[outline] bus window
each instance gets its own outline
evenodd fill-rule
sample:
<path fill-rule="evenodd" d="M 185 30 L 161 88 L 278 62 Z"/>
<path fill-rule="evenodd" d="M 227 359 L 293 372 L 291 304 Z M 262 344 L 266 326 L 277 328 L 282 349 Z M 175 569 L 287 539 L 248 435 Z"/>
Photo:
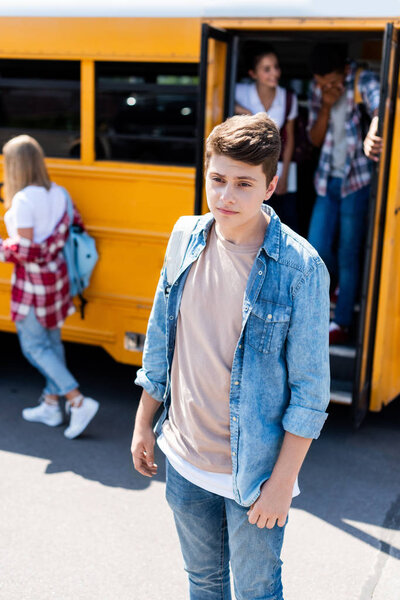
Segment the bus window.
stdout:
<path fill-rule="evenodd" d="M 198 85 L 197 65 L 188 63 L 134 63 L 98 62 L 96 66 L 96 158 L 109 160 L 193 166 L 195 162 L 195 146 L 197 117 Z"/>
<path fill-rule="evenodd" d="M 0 148 L 8 139 L 21 134 L 29 134 L 36 138 L 42 146 L 46 155 L 50 157 L 68 158 L 74 155 L 71 151 L 80 135 L 80 61 L 36 60 L 14 60 L 0 60 Z"/>

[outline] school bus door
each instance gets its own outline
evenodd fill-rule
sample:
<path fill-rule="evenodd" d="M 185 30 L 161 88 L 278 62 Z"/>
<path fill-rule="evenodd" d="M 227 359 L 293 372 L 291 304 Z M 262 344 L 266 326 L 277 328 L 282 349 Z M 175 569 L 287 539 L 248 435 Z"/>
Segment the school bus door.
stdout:
<path fill-rule="evenodd" d="M 238 37 L 227 31 L 215 28 L 207 24 L 202 24 L 200 68 L 200 103 L 198 117 L 198 138 L 196 167 L 195 214 L 201 214 L 208 211 L 204 191 L 204 139 L 210 133 L 214 126 L 220 123 L 226 118 L 234 114 L 234 91 L 237 59 Z"/>
<path fill-rule="evenodd" d="M 397 143 L 392 149 L 393 138 L 399 140 L 400 128 L 400 104 L 398 95 L 399 83 L 399 53 L 398 32 L 393 23 L 388 23 L 385 30 L 380 77 L 379 135 L 383 137 L 384 144 L 378 167 L 375 171 L 371 187 L 371 193 L 365 264 L 362 289 L 359 333 L 357 343 L 356 374 L 354 384 L 352 409 L 355 426 L 360 424 L 368 410 L 378 411 L 400 394 L 400 371 L 398 363 L 400 352 L 400 238 L 399 209 L 400 201 L 399 188 L 400 184 L 399 169 L 400 154 Z"/>

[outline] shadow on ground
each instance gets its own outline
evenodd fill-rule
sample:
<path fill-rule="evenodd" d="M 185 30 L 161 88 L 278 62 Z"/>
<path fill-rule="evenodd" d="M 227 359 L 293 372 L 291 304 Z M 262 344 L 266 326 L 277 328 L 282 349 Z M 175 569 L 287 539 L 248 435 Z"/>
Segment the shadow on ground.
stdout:
<path fill-rule="evenodd" d="M 17 339 L 13 334 L 0 333 L 0 342 L 2 358 L 0 366 L 0 450 L 41 458 L 50 461 L 45 472 L 50 474 L 71 471 L 85 478 L 98 481 L 104 485 L 137 490 L 147 488 L 151 481 L 134 471 L 130 454 L 130 442 L 140 391 L 133 383 L 136 371 L 135 367 L 118 364 L 103 349 L 70 343 L 66 345 L 67 360 L 70 369 L 79 382 L 84 393 L 97 399 L 101 406 L 97 416 L 83 435 L 75 440 L 67 440 L 63 435 L 64 427 L 50 428 L 40 424 L 25 422 L 21 417 L 21 410 L 27 406 L 34 406 L 41 392 L 44 379 L 25 361 L 20 352 Z M 156 480 L 165 480 L 165 470 L 162 458 L 157 452 L 156 457 L 160 468 Z"/>
<path fill-rule="evenodd" d="M 0 340 L 3 356 L 0 366 L 0 450 L 41 458 L 50 461 L 45 472 L 49 474 L 71 471 L 85 478 L 98 481 L 104 485 L 136 490 L 146 489 L 152 482 L 133 471 L 129 449 L 134 418 L 140 392 L 134 385 L 135 368 L 117 363 L 99 348 L 67 344 L 67 355 L 69 366 L 86 394 L 92 395 L 101 402 L 101 410 L 82 438 L 72 441 L 64 439 L 62 428 L 51 429 L 39 424 L 24 423 L 20 415 L 22 408 L 34 404 L 41 390 L 42 379 L 26 362 L 21 355 L 15 335 L 1 333 Z M 330 416 L 320 439 L 313 443 L 300 477 L 300 485 L 306 492 L 294 500 L 294 507 L 308 512 L 372 546 L 400 559 L 400 549 L 394 547 L 386 540 L 380 539 L 361 529 L 358 524 L 377 525 L 396 532 L 400 527 L 400 404 L 397 400 L 379 414 L 369 414 L 361 430 L 353 431 L 348 407 L 330 406 Z M 157 480 L 165 480 L 164 460 L 157 450 L 156 459 L 159 465 Z"/>

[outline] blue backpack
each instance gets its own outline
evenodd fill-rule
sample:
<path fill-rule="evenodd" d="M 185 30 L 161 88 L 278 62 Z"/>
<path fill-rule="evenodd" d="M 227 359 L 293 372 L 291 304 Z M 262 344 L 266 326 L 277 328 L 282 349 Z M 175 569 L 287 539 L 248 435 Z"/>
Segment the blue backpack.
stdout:
<path fill-rule="evenodd" d="M 78 225 L 73 225 L 74 211 L 72 201 L 67 191 L 63 189 L 67 200 L 67 209 L 70 220 L 69 235 L 63 250 L 64 255 L 67 265 L 69 280 L 71 297 L 79 296 L 80 302 L 80 310 L 81 318 L 84 319 L 84 312 L 87 301 L 83 296 L 83 291 L 88 287 L 92 272 L 98 260 L 98 254 L 96 248 L 95 240 L 85 231 Z"/>

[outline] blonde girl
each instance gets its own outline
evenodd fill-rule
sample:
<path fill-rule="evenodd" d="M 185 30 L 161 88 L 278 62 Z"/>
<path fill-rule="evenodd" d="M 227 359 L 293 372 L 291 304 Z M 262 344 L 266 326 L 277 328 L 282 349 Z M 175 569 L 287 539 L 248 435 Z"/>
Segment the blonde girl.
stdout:
<path fill-rule="evenodd" d="M 69 218 L 66 211 L 66 192 L 50 180 L 45 164 L 43 150 L 36 140 L 25 134 L 12 139 L 3 146 L 4 166 L 4 189 L 6 212 L 4 218 L 9 238 L 0 242 L 0 260 L 15 263 L 12 279 L 11 316 L 16 326 L 19 340 L 24 357 L 45 377 L 45 386 L 38 406 L 23 409 L 22 415 L 25 420 L 57 427 L 65 420 L 59 402 L 61 396 L 67 399 L 66 409 L 70 422 L 63 435 L 71 440 L 83 432 L 97 412 L 99 405 L 96 400 L 83 396 L 76 380 L 67 368 L 60 329 L 66 317 L 75 310 L 70 295 L 67 269 L 62 250 L 69 233 Z M 79 222 L 80 218 L 77 212 L 74 221 Z"/>

